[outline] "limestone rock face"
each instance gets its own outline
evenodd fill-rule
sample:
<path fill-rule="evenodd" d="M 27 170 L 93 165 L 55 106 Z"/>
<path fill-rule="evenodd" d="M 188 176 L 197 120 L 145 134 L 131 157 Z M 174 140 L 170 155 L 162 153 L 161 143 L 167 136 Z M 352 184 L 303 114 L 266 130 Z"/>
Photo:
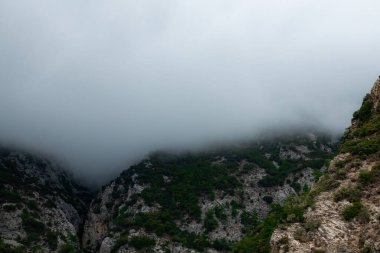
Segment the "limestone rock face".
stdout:
<path fill-rule="evenodd" d="M 42 252 L 57 252 L 66 244 L 72 244 L 79 249 L 79 241 L 77 236 L 82 225 L 88 204 L 86 202 L 89 198 L 89 194 L 82 188 L 76 185 L 70 176 L 57 165 L 45 159 L 27 153 L 0 148 L 0 239 L 5 243 L 7 248 L 16 248 L 23 252 L 34 252 L 37 247 Z"/>
<path fill-rule="evenodd" d="M 275 230 L 271 238 L 271 253 L 284 252 L 347 252 L 351 253 L 372 252 L 380 252 L 380 117 L 380 110 L 379 106 L 380 94 L 380 79 L 375 82 L 370 94 L 365 97 L 362 107 L 354 114 L 353 123 L 344 136 L 340 154 L 335 157 L 330 164 L 328 172 L 314 188 L 314 192 L 321 192 L 315 198 L 315 205 L 305 212 L 305 223 L 288 224 Z"/>
<path fill-rule="evenodd" d="M 135 241 L 141 240 L 154 252 L 224 252 L 229 249 L 231 243 L 240 240 L 252 226 L 269 213 L 271 202 L 282 203 L 289 195 L 295 195 L 305 187 L 313 184 L 315 172 L 325 169 L 323 161 L 327 156 L 331 156 L 335 144 L 330 140 L 308 132 L 295 136 L 268 142 L 249 143 L 244 146 L 230 147 L 225 151 L 213 151 L 209 153 L 176 155 L 168 154 L 155 154 L 123 172 L 119 177 L 103 188 L 91 204 L 84 228 L 82 244 L 85 252 L 138 252 L 139 248 Z M 287 174 L 276 182 L 270 178 L 269 170 L 273 170 L 270 174 L 280 170 L 288 170 Z"/>

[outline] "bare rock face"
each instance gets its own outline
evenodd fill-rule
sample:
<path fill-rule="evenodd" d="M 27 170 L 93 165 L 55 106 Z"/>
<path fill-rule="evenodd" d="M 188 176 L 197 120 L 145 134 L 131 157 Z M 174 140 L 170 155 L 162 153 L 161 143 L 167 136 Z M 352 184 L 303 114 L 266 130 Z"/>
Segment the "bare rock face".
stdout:
<path fill-rule="evenodd" d="M 247 231 L 270 212 L 270 206 L 272 202 L 281 204 L 288 196 L 296 194 L 314 183 L 314 173 L 324 169 L 324 160 L 331 155 L 335 145 L 330 139 L 322 138 L 315 134 L 306 133 L 279 140 L 264 141 L 236 147 L 230 147 L 226 150 L 201 153 L 176 155 L 164 153 L 153 154 L 147 159 L 123 172 L 119 177 L 103 188 L 91 204 L 84 228 L 82 244 L 85 252 L 138 252 L 142 249 L 154 252 L 224 252 L 231 249 L 231 244 L 245 236 Z M 275 176 L 282 171 L 280 176 Z"/>
<path fill-rule="evenodd" d="M 319 193 L 314 199 L 315 203 L 305 214 L 305 222 L 301 223 L 288 224 L 275 230 L 271 238 L 271 252 L 275 253 L 280 252 L 345 252 L 349 253 L 380 252 L 380 109 L 379 105 L 380 93 L 380 79 L 375 82 L 370 94 L 365 97 L 362 107 L 354 114 L 353 123 L 344 136 L 340 154 L 333 159 L 328 168 L 328 172 L 315 187 L 312 191 Z"/>
<path fill-rule="evenodd" d="M 5 252 L 13 250 L 19 250 L 19 252 L 34 252 L 38 249 L 41 252 L 58 252 L 61 248 L 70 246 L 79 248 L 78 240 L 77 236 L 82 225 L 86 212 L 87 200 L 89 196 L 85 190 L 74 183 L 70 176 L 54 163 L 34 155 L 22 152 L 1 148 L 0 154 L 0 236 Z"/>

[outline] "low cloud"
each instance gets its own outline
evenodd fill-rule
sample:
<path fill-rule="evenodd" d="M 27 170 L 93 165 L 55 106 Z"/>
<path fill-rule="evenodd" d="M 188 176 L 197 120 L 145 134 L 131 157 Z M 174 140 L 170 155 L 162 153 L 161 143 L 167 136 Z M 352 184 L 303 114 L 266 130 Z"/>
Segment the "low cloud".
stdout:
<path fill-rule="evenodd" d="M 352 113 L 356 110 L 379 73 L 380 59 L 380 31 L 378 10 L 380 5 L 379 1 L 308 1 L 300 0 L 282 1 L 278 0 L 260 1 L 195 0 L 189 1 L 120 1 L 3 1 L 0 6 L 0 140 L 5 144 L 21 145 L 54 155 L 67 163 L 77 176 L 90 182 L 103 183 L 113 175 L 151 151 L 161 148 L 196 148 L 209 143 L 255 135 L 264 129 L 307 125 L 320 127 L 334 133 L 342 132 L 349 124 Z"/>

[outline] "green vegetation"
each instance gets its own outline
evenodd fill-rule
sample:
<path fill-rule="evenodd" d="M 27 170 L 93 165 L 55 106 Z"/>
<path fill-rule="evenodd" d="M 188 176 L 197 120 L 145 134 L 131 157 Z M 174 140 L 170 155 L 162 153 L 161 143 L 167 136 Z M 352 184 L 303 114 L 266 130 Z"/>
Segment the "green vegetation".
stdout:
<path fill-rule="evenodd" d="M 320 227 L 321 223 L 319 220 L 308 220 L 304 225 L 304 227 L 307 232 L 311 231 L 315 231 L 316 230 Z"/>
<path fill-rule="evenodd" d="M 375 153 L 380 150 L 380 111 L 373 108 L 373 103 L 369 96 L 366 96 L 361 107 L 358 111 L 354 113 L 354 119 L 358 121 L 358 125 L 354 128 L 347 132 L 343 139 L 343 143 L 341 147 L 341 152 L 348 152 L 362 157 L 370 155 Z"/>
<path fill-rule="evenodd" d="M 65 243 L 67 244 L 62 245 L 59 251 L 59 253 L 80 253 L 80 251 L 78 250 L 76 245 L 72 243 Z"/>
<path fill-rule="evenodd" d="M 336 202 L 344 200 L 347 200 L 351 202 L 355 202 L 359 201 L 361 196 L 361 192 L 357 189 L 349 188 L 340 188 L 334 195 L 334 199 Z"/>
<path fill-rule="evenodd" d="M 241 215 L 240 218 L 241 223 L 244 227 L 242 232 L 245 233 L 246 233 L 253 230 L 258 224 L 259 223 L 258 216 L 256 211 L 250 212 L 248 212 L 244 210 Z"/>
<path fill-rule="evenodd" d="M 204 220 L 204 227 L 206 231 L 206 233 L 208 233 L 214 230 L 218 227 L 218 223 L 214 216 L 214 214 L 213 210 L 210 210 L 206 212 Z"/>
<path fill-rule="evenodd" d="M 355 120 L 359 120 L 361 122 L 366 122 L 371 116 L 372 109 L 373 107 L 373 103 L 368 94 L 363 100 L 363 102 L 361 108 L 353 114 L 353 117 Z"/>
<path fill-rule="evenodd" d="M 3 210 L 7 212 L 12 212 L 16 210 L 17 209 L 16 205 L 3 205 Z"/>
<path fill-rule="evenodd" d="M 21 215 L 23 227 L 27 234 L 28 238 L 27 237 L 28 243 L 38 240 L 45 232 L 45 225 L 34 217 L 33 217 L 31 213 L 24 209 L 22 215 Z"/>
<path fill-rule="evenodd" d="M 280 223 L 304 222 L 304 217 L 303 215 L 306 208 L 313 205 L 314 192 L 306 191 L 299 196 L 289 197 L 285 202 L 283 206 L 276 204 L 272 204 L 271 207 L 272 209 L 270 213 L 263 221 L 248 232 L 248 235 L 234 245 L 232 252 L 237 253 L 270 253 L 270 238 L 273 232 L 277 227 Z"/>
<path fill-rule="evenodd" d="M 49 230 L 46 234 L 46 241 L 50 248 L 50 249 L 55 250 L 57 249 L 58 243 L 58 233 L 50 231 Z"/>
<path fill-rule="evenodd" d="M 273 202 L 273 198 L 270 196 L 264 196 L 263 199 L 267 204 L 272 204 Z"/>
<path fill-rule="evenodd" d="M 81 253 L 81 252 L 78 247 L 78 239 L 76 235 L 72 234 L 71 234 L 66 238 L 65 239 L 66 243 L 60 247 L 59 253 Z"/>
<path fill-rule="evenodd" d="M 135 248 L 135 249 L 140 250 L 145 248 L 149 248 L 155 246 L 155 241 L 153 238 L 146 236 L 133 236 L 128 240 L 128 244 Z"/>
<path fill-rule="evenodd" d="M 345 220 L 349 221 L 355 218 L 359 214 L 363 207 L 363 205 L 358 201 L 357 201 L 352 204 L 347 206 L 343 211 L 342 214 Z"/>
<path fill-rule="evenodd" d="M 330 147 L 334 150 L 334 146 L 329 143 L 328 139 L 318 138 L 316 142 L 312 141 L 309 137 L 293 137 L 281 138 L 249 144 L 239 147 L 233 147 L 200 153 L 188 153 L 179 155 L 161 152 L 152 154 L 149 159 L 145 160 L 122 173 L 121 177 L 116 180 L 117 184 L 122 184 L 127 188 L 133 185 L 135 179 L 138 184 L 147 186 L 141 193 L 133 195 L 125 204 L 124 208 L 112 205 L 106 206 L 113 212 L 114 230 L 123 234 L 114 248 L 119 247 L 128 243 L 127 236 L 129 230 L 143 228 L 146 232 L 169 237 L 171 241 L 180 243 L 185 247 L 203 251 L 207 248 L 228 250 L 244 248 L 243 243 L 232 247 L 232 243 L 224 240 L 211 241 L 207 234 L 214 230 L 227 219 L 228 214 L 235 218 L 239 218 L 243 226 L 242 231 L 247 237 L 246 242 L 254 244 L 264 248 L 268 246 L 269 236 L 277 224 L 281 222 L 303 221 L 303 211 L 305 199 L 289 202 L 283 207 L 274 208 L 271 219 L 264 221 L 265 225 L 259 225 L 258 217 L 256 212 L 246 212 L 244 204 L 245 195 L 242 189 L 242 183 L 237 179 L 259 167 L 265 170 L 267 174 L 259 183 L 263 187 L 281 186 L 290 173 L 297 173 L 308 167 L 318 172 L 333 154 L 321 148 L 321 144 Z M 234 197 L 229 203 L 215 206 L 206 212 L 205 217 L 201 217 L 200 201 L 205 198 L 211 201 L 215 199 L 216 193 Z M 301 158 L 297 160 L 280 158 L 281 149 L 292 150 L 296 153 L 299 145 L 306 146 L 309 150 L 307 154 L 308 159 Z M 148 206 L 161 206 L 159 211 L 144 213 L 128 213 L 126 207 L 135 205 L 141 197 Z M 176 221 L 188 223 L 190 219 L 204 225 L 204 233 L 198 234 L 183 231 L 176 225 Z M 109 197 L 117 199 L 125 193 L 115 187 Z M 302 192 L 302 187 L 295 178 L 291 185 L 298 192 Z M 273 204 L 273 197 L 264 195 L 263 200 L 269 204 Z M 99 209 L 95 200 L 94 210 Z M 245 166 L 241 167 L 241 161 L 245 161 Z"/>
<path fill-rule="evenodd" d="M 17 192 L 5 190 L 0 190 L 0 203 L 4 203 L 8 202 L 13 203 L 18 203 L 22 201 L 22 199 L 20 195 Z"/>
<path fill-rule="evenodd" d="M 376 164 L 371 170 L 361 170 L 359 174 L 359 181 L 363 186 L 367 186 L 373 183 L 380 181 L 380 164 Z"/>
<path fill-rule="evenodd" d="M 165 157 L 155 156 L 152 157 L 152 163 L 156 166 L 154 170 L 147 168 L 142 164 L 136 166 L 132 169 L 140 171 L 138 179 L 141 183 L 151 185 L 140 194 L 147 204 L 159 203 L 163 209 L 169 211 L 172 219 L 178 219 L 187 214 L 199 221 L 201 217 L 201 211 L 199 205 L 199 197 L 203 195 L 213 196 L 214 190 L 222 190 L 230 194 L 234 194 L 235 190 L 241 186 L 237 179 L 230 174 L 237 168 L 234 166 L 214 166 L 210 165 L 209 158 L 205 160 L 190 156 L 184 157 L 173 157 L 170 159 L 165 159 Z M 165 182 L 163 176 L 170 178 L 170 182 Z"/>

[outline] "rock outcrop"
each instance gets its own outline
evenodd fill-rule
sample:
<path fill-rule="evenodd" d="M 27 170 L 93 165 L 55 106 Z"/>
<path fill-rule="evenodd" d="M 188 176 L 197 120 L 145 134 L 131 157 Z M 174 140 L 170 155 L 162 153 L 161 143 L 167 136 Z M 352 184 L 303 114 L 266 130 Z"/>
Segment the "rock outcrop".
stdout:
<path fill-rule="evenodd" d="M 84 189 L 75 184 L 71 177 L 57 165 L 45 159 L 27 153 L 0 148 L 0 252 L 57 252 L 61 249 L 79 249 L 79 240 L 78 235 L 82 227 L 90 196 Z"/>
<path fill-rule="evenodd" d="M 315 176 L 323 170 L 326 159 L 331 157 L 336 144 L 329 139 L 313 134 L 305 133 L 268 141 L 263 141 L 202 153 L 177 155 L 162 153 L 153 154 L 147 159 L 123 172 L 119 177 L 103 188 L 91 205 L 84 229 L 83 240 L 83 247 L 86 252 L 116 253 L 135 252 L 142 248 L 157 252 L 224 252 L 231 249 L 231 243 L 239 240 L 270 211 L 270 203 L 282 203 L 289 195 L 295 195 L 304 188 L 313 184 Z"/>
<path fill-rule="evenodd" d="M 271 240 L 271 249 L 272 253 L 285 252 L 305 253 L 310 252 L 345 252 L 349 253 L 380 252 L 380 107 L 379 103 L 380 97 L 380 79 L 375 82 L 370 94 L 365 97 L 361 108 L 354 114 L 353 123 L 344 136 L 340 153 L 331 162 L 327 173 L 315 187 L 312 191 L 316 194 L 314 205 L 305 212 L 305 222 L 289 224 L 277 229 L 273 234 Z"/>

